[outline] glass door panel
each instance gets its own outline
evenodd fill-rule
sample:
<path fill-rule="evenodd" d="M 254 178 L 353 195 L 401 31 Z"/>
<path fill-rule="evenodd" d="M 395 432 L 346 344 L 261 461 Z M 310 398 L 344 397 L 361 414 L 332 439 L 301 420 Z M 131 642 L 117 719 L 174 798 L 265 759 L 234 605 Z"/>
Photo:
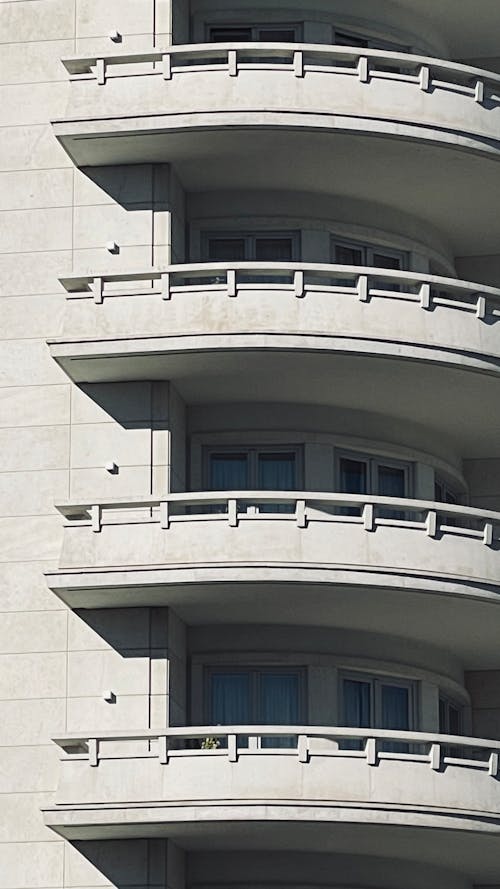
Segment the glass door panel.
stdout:
<path fill-rule="evenodd" d="M 368 462 L 342 457 L 339 462 L 340 472 L 340 493 L 363 494 L 367 494 L 368 476 Z M 343 515 L 352 515 L 356 516 L 360 514 L 360 507 L 341 507 L 338 512 Z"/>
<path fill-rule="evenodd" d="M 379 684 L 380 701 L 379 705 L 380 717 L 380 728 L 407 731 L 410 729 L 410 709 L 409 688 L 402 685 Z M 408 752 L 408 744 L 397 742 L 385 742 L 380 745 L 381 749 L 390 752 Z"/>
<path fill-rule="evenodd" d="M 369 682 L 348 679 L 344 679 L 342 686 L 342 694 L 343 714 L 342 723 L 345 727 L 362 728 L 369 728 L 371 724 L 372 699 L 371 686 Z M 344 740 L 340 745 L 342 749 L 361 750 L 364 746 L 364 742 L 355 740 Z"/>
<path fill-rule="evenodd" d="M 296 725 L 299 721 L 299 677 L 297 673 L 267 672 L 260 673 L 259 681 L 258 722 L 267 725 Z M 262 739 L 262 747 L 288 748 L 296 745 L 295 737 L 271 737 Z"/>
<path fill-rule="evenodd" d="M 372 256 L 371 264 L 378 268 L 383 268 L 393 270 L 401 270 L 402 266 L 401 257 L 377 251 L 373 251 Z M 392 282 L 386 279 L 387 280 L 381 280 L 376 282 L 377 286 L 385 290 L 392 290 L 396 292 L 400 290 L 400 285 L 396 282 Z"/>
<path fill-rule="evenodd" d="M 244 261 L 246 258 L 246 243 L 244 238 L 239 238 L 222 237 L 218 238 L 208 238 L 208 259 L 213 262 L 236 261 Z"/>
<path fill-rule="evenodd" d="M 249 477 L 248 454 L 244 453 L 215 453 L 210 455 L 210 489 L 215 491 L 232 490 L 244 490 L 248 488 L 249 484 Z"/>
<path fill-rule="evenodd" d="M 376 492 L 381 496 L 400 498 L 406 497 L 406 474 L 405 469 L 399 467 L 381 464 L 375 464 L 376 480 Z M 403 511 L 386 508 L 379 510 L 379 516 L 386 518 L 392 518 L 398 520 L 404 520 L 405 514 Z"/>
<path fill-rule="evenodd" d="M 257 459 L 257 486 L 259 490 L 276 490 L 291 491 L 295 490 L 296 480 L 295 462 L 295 453 L 283 453 L 271 452 L 269 453 L 259 453 Z M 259 507 L 259 512 L 268 512 L 289 513 L 294 512 L 294 504 L 266 504 Z"/>
<path fill-rule="evenodd" d="M 210 723 L 214 725 L 244 725 L 252 722 L 251 675 L 247 672 L 212 672 L 210 678 Z M 248 747 L 248 737 L 241 737 L 237 740 L 240 746 Z M 219 746 L 226 747 L 228 743 L 222 737 L 219 741 Z"/>

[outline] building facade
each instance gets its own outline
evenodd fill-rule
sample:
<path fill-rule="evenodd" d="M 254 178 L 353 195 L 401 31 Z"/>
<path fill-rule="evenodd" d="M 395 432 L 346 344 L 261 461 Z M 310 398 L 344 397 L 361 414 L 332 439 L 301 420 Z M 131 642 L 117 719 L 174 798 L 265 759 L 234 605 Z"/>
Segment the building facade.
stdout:
<path fill-rule="evenodd" d="M 245 0 L 0 0 L 0 433 L 2 460 L 0 471 L 0 889 L 282 889 L 468 889 L 500 886 L 500 425 L 496 410 L 500 386 L 500 8 L 494 0 L 460 3 L 449 0 L 279 0 L 259 6 Z"/>

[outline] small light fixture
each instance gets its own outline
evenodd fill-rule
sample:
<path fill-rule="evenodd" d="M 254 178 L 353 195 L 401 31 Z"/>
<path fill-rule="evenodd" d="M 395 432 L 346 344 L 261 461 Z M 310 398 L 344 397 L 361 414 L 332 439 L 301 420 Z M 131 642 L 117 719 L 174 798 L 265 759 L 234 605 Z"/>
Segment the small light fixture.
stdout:
<path fill-rule="evenodd" d="M 117 30 L 113 29 L 108 32 L 108 37 L 112 42 L 117 43 L 121 43 L 122 41 L 122 37 L 121 33 Z"/>
<path fill-rule="evenodd" d="M 116 701 L 116 697 L 115 693 L 111 690 L 104 690 L 102 693 L 103 700 L 109 703 L 115 703 Z"/>
<path fill-rule="evenodd" d="M 114 254 L 118 254 L 120 250 L 119 245 L 114 241 L 108 241 L 106 244 L 106 248 L 110 253 Z"/>
<path fill-rule="evenodd" d="M 113 461 L 109 461 L 105 463 L 105 470 L 111 474 L 118 474 L 119 468 L 117 464 Z"/>

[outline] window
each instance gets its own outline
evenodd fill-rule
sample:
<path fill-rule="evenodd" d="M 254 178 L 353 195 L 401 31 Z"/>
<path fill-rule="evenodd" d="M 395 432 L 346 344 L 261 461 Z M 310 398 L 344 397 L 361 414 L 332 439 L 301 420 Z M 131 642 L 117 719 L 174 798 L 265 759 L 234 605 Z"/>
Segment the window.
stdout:
<path fill-rule="evenodd" d="M 410 496 L 410 464 L 348 452 L 338 454 L 337 465 L 338 488 L 340 493 L 365 494 L 371 494 L 386 497 L 405 498 Z M 378 511 L 381 517 L 400 519 L 404 519 L 404 513 L 398 510 L 385 508 Z M 355 507 L 342 509 L 342 514 L 355 515 L 359 514 L 359 509 Z"/>
<path fill-rule="evenodd" d="M 416 694 L 415 684 L 411 682 L 387 677 L 375 678 L 358 674 L 347 674 L 341 677 L 341 724 L 346 727 L 391 729 L 397 731 L 408 731 L 414 728 L 414 718 Z M 390 752 L 408 752 L 408 745 L 401 742 L 385 742 L 380 748 Z M 341 742 L 344 749 L 362 749 L 365 743 L 356 741 Z"/>
<path fill-rule="evenodd" d="M 221 42 L 225 43 L 242 42 L 261 42 L 290 43 L 297 42 L 300 38 L 300 27 L 296 24 L 278 24 L 274 25 L 256 25 L 240 26 L 234 25 L 208 26 L 208 38 L 209 42 Z"/>
<path fill-rule="evenodd" d="M 460 497 L 453 489 L 449 487 L 447 483 L 440 478 L 436 476 L 434 488 L 434 497 L 436 502 L 451 504 L 456 504 L 460 503 Z"/>
<path fill-rule="evenodd" d="M 440 695 L 439 704 L 439 731 L 441 734 L 454 735 L 462 735 L 462 709 L 446 697 Z"/>
<path fill-rule="evenodd" d="M 294 491 L 298 489 L 299 461 L 299 449 L 295 447 L 290 448 L 272 447 L 238 448 L 211 448 L 207 450 L 205 465 L 205 485 L 208 490 L 257 490 L 261 491 L 270 490 Z M 268 504 L 259 506 L 259 512 L 271 512 L 288 513 L 294 510 L 293 504 Z"/>
<path fill-rule="evenodd" d="M 410 52 L 410 47 L 391 42 L 380 38 L 364 35 L 357 33 L 334 29 L 333 42 L 336 45 L 340 45 L 374 49 L 385 50 L 388 52 Z"/>
<path fill-rule="evenodd" d="M 205 233 L 202 237 L 202 247 L 205 260 L 216 262 L 249 261 L 266 262 L 281 261 L 286 262 L 299 259 L 300 254 L 299 245 L 299 236 L 297 232 L 262 232 L 258 233 L 250 232 L 243 233 Z"/>
<path fill-rule="evenodd" d="M 440 696 L 439 701 L 439 732 L 442 734 L 456 736 L 462 735 L 463 731 L 463 715 L 462 708 L 445 696 Z M 458 746 L 446 745 L 443 749 L 443 755 L 453 757 L 462 757 L 471 753 L 465 754 L 464 749 Z"/>
<path fill-rule="evenodd" d="M 223 667 L 207 669 L 206 677 L 206 717 L 210 725 L 298 725 L 305 721 L 304 695 L 305 691 L 305 675 L 303 670 L 299 669 L 264 667 Z M 261 747 L 289 747 L 294 745 L 294 739 L 286 736 L 262 739 Z M 240 743 L 245 744 L 245 740 L 240 738 Z"/>
<path fill-rule="evenodd" d="M 408 268 L 408 256 L 405 252 L 389 249 L 376 247 L 359 243 L 346 241 L 332 237 L 331 242 L 331 261 L 336 264 L 345 265 L 374 267 L 382 269 L 401 270 Z M 388 280 L 383 280 L 373 283 L 387 290 L 399 290 L 399 285 Z"/>

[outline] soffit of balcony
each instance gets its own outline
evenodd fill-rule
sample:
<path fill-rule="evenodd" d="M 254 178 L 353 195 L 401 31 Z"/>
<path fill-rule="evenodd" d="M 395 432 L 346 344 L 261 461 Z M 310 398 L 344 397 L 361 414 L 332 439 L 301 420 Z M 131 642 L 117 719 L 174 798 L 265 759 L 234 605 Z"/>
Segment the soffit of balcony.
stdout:
<path fill-rule="evenodd" d="M 198 565 L 181 568 L 89 569 L 52 571 L 46 575 L 49 587 L 71 608 L 118 608 L 142 605 L 171 607 L 190 626 L 255 624 L 256 614 L 263 625 L 281 626 L 285 623 L 300 627 L 321 625 L 351 632 L 366 632 L 400 638 L 450 654 L 467 670 L 499 669 L 498 634 L 500 604 L 498 590 L 470 583 L 423 576 L 398 576 L 380 572 L 338 570 L 309 566 L 232 568 L 226 565 L 202 568 Z M 128 529 L 129 543 L 133 546 L 133 537 Z"/>
<path fill-rule="evenodd" d="M 364 809 L 338 807 L 335 818 L 331 818 L 324 806 L 310 806 L 308 812 L 294 812 L 294 806 L 289 804 L 275 806 L 263 803 L 259 805 L 190 806 L 180 824 L 172 807 L 108 807 L 106 811 L 98 807 L 78 808 L 55 807 L 44 810 L 45 823 L 61 835 L 71 840 L 89 840 L 168 837 L 179 843 L 185 850 L 226 852 L 247 850 L 259 853 L 269 851 L 329 853 L 360 856 L 389 856 L 393 867 L 417 860 L 422 865 L 444 869 L 451 868 L 464 879 L 481 884 L 496 884 L 500 876 L 498 818 L 491 818 L 482 825 L 480 819 L 463 817 L 463 823 L 459 827 L 460 817 L 440 818 L 430 811 L 415 815 L 413 825 L 404 813 L 386 811 L 377 819 Z"/>
<path fill-rule="evenodd" d="M 157 73 L 113 77 L 101 87 L 93 79 L 72 82 L 66 119 L 55 123 L 55 133 L 77 165 L 101 165 L 123 163 L 168 162 L 175 164 L 185 188 L 190 191 L 213 189 L 288 189 L 352 197 L 384 204 L 427 221 L 448 237 L 456 255 L 495 253 L 500 235 L 500 221 L 496 209 L 500 201 L 498 162 L 500 155 L 500 107 L 497 100 L 474 101 L 475 75 L 466 76 L 458 91 L 450 84 L 431 86 L 428 92 L 419 89 L 419 78 L 404 81 L 379 77 L 365 84 L 356 76 L 319 70 L 295 78 L 292 63 L 286 71 L 272 65 L 242 69 L 235 78 L 226 70 L 197 69 L 174 74 L 168 82 Z M 404 65 L 405 56 L 398 55 L 399 65 Z"/>
<path fill-rule="evenodd" d="M 187 405 L 232 402 L 273 402 L 315 404 L 374 412 L 403 421 L 421 426 L 447 443 L 450 451 L 464 458 L 490 457 L 500 450 L 500 423 L 494 411 L 500 385 L 498 361 L 488 356 L 466 355 L 396 342 L 391 343 L 359 338 L 257 333 L 142 338 L 136 339 L 51 342 L 51 354 L 74 381 L 87 383 L 135 380 L 172 380 Z"/>

